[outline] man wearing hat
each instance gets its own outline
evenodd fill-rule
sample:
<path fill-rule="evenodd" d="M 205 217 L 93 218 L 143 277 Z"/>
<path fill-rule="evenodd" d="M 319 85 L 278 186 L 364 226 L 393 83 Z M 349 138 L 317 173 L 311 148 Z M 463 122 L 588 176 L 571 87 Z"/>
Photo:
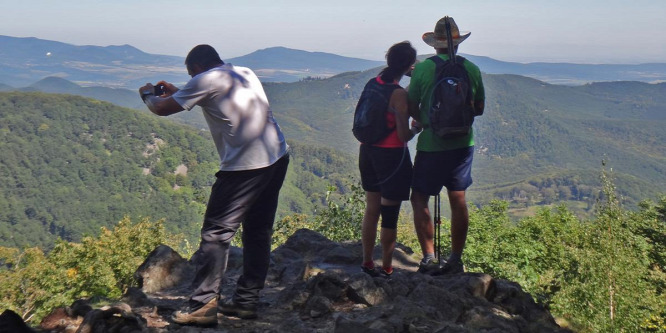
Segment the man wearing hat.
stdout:
<path fill-rule="evenodd" d="M 472 183 L 471 170 L 474 148 L 474 140 L 473 129 L 465 136 L 447 139 L 437 136 L 429 126 L 429 114 L 432 93 L 436 77 L 436 64 L 431 58 L 416 64 L 412 74 L 408 92 L 411 116 L 425 127 L 418 139 L 413 173 L 411 201 L 414 213 L 414 222 L 416 231 L 424 256 L 419 267 L 419 272 L 436 275 L 441 274 L 453 274 L 463 272 L 462 255 L 466 240 L 469 221 L 465 192 Z M 428 206 L 429 198 L 440 193 L 443 187 L 446 187 L 452 213 L 451 220 L 451 253 L 448 259 L 438 264 L 434 262 L 434 227 Z M 460 32 L 453 18 L 446 16 L 438 21 L 433 32 L 427 32 L 422 37 L 425 43 L 435 48 L 438 57 L 444 60 L 449 60 L 446 24 L 450 26 L 450 34 L 455 55 L 460 43 L 470 36 L 470 32 Z M 469 76 L 474 114 L 483 114 L 485 95 L 480 70 L 475 64 L 465 59 L 463 65 Z"/>

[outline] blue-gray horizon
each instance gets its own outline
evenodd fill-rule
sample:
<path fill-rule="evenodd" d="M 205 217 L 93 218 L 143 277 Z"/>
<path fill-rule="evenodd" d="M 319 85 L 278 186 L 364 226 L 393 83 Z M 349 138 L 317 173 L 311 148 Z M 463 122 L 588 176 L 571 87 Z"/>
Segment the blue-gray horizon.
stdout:
<path fill-rule="evenodd" d="M 442 2 L 427 0 L 415 4 L 389 4 L 375 0 L 360 2 L 341 0 L 333 4 L 321 4 L 295 0 L 276 1 L 259 0 L 248 3 L 240 0 L 226 1 L 222 4 L 211 0 L 199 0 L 186 3 L 170 0 L 155 2 L 121 0 L 110 2 L 75 0 L 60 3 L 39 0 L 7 3 L 0 15 L 0 34 L 15 37 L 32 37 L 77 45 L 107 46 L 129 44 L 147 53 L 183 56 L 196 44 L 209 44 L 215 47 L 224 59 L 246 55 L 260 49 L 279 46 L 313 52 L 322 52 L 370 60 L 383 60 L 385 50 L 395 42 L 409 40 L 420 54 L 433 53 L 432 49 L 421 40 L 421 35 L 433 29 L 437 20 L 445 15 L 453 16 L 461 30 L 472 32 L 470 38 L 461 44 L 459 52 L 511 62 L 560 62 L 590 64 L 629 64 L 666 62 L 666 22 L 662 17 L 666 10 L 666 2 L 634 0 L 629 7 L 624 0 L 551 1 L 537 0 L 527 3 L 517 0 L 497 2 L 486 0 L 460 4 L 448 4 L 446 9 L 438 10 Z"/>

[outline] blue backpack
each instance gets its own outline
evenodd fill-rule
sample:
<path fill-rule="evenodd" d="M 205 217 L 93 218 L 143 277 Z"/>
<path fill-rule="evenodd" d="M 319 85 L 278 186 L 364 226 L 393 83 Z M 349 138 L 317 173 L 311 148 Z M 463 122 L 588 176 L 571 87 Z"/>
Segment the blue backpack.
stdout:
<path fill-rule="evenodd" d="M 375 77 L 366 84 L 355 109 L 352 132 L 359 142 L 367 144 L 373 144 L 378 142 L 385 138 L 393 131 L 394 127 L 388 127 L 385 113 L 389 112 L 389 103 L 391 95 L 395 89 L 400 88 L 398 84 L 380 84 Z"/>

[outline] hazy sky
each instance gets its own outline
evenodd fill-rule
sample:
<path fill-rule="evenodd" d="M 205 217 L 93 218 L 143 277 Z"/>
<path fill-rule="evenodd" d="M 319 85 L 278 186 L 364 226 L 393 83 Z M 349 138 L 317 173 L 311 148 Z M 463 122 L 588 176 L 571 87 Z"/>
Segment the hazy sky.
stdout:
<path fill-rule="evenodd" d="M 97 45 L 101 46 L 129 44 L 149 53 L 184 56 L 194 45 L 204 43 L 214 45 L 223 59 L 243 55 L 266 47 L 281 46 L 310 51 L 318 51 L 382 61 L 386 49 L 395 42 L 409 39 L 421 54 L 432 53 L 432 49 L 420 40 L 422 33 L 433 30 L 437 20 L 446 15 L 453 16 L 461 30 L 473 32 L 461 46 L 459 52 L 490 57 L 500 60 L 526 62 L 627 63 L 666 62 L 666 0 L 488 0 L 480 1 L 418 0 L 412 1 L 338 0 L 334 1 L 272 0 L 190 0 L 186 1 L 102 0 L 0 0 L 0 35 L 20 37 L 34 37 L 80 45 Z"/>

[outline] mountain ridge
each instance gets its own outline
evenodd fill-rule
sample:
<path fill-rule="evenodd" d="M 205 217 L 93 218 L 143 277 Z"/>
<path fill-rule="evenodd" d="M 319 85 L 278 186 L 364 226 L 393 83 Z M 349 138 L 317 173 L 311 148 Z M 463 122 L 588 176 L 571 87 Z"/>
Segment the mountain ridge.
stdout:
<path fill-rule="evenodd" d="M 273 68 L 299 70 L 307 70 L 310 66 L 314 65 L 323 70 L 329 70 L 333 73 L 338 73 L 365 69 L 382 66 L 384 62 L 342 56 L 334 54 L 322 52 L 313 52 L 277 46 L 258 50 L 244 56 L 227 59 L 227 61 L 233 64 L 238 62 L 247 67 L 254 68 Z"/>
<path fill-rule="evenodd" d="M 164 80 L 178 84 L 186 82 L 188 77 L 183 64 L 184 57 L 150 54 L 130 45 L 95 46 L 91 45 L 79 46 L 31 37 L 15 37 L 0 35 L 0 83 L 15 87 L 28 85 L 48 76 L 59 76 L 82 85 L 135 88 L 149 82 Z M 598 81 L 634 80 L 648 82 L 666 81 L 666 63 L 654 63 L 633 65 L 619 64 L 601 64 L 597 65 L 541 62 L 525 63 L 506 62 L 483 56 L 462 54 L 478 65 L 483 72 L 490 74 L 514 74 L 533 77 L 545 82 L 575 85 Z M 342 56 L 330 53 L 304 51 L 278 46 L 258 50 L 246 55 L 225 59 L 232 63 L 253 68 L 263 82 L 292 82 L 311 77 L 328 77 L 347 71 L 366 70 L 383 65 L 383 62 Z M 421 55 L 418 59 L 425 59 L 428 55 Z"/>

